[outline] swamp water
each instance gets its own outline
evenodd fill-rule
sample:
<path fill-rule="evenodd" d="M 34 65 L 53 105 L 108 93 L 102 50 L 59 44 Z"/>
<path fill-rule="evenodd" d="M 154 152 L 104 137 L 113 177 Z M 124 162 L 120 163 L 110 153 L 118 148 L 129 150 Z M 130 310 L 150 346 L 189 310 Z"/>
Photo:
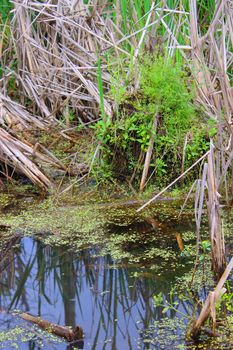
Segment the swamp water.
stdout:
<path fill-rule="evenodd" d="M 185 342 L 185 333 L 188 321 L 184 316 L 192 313 L 192 298 L 184 294 L 185 279 L 191 278 L 193 264 L 195 236 L 190 218 L 169 226 L 159 220 L 162 212 L 167 221 L 171 209 L 169 204 L 153 208 L 154 217 L 135 220 L 127 213 L 128 223 L 122 216 L 124 209 L 109 211 L 105 222 L 101 221 L 94 229 L 92 225 L 86 230 L 79 227 L 77 234 L 73 232 L 70 236 L 63 229 L 59 219 L 61 212 L 66 216 L 62 207 L 57 208 L 57 218 L 53 224 L 45 218 L 40 226 L 37 221 L 39 212 L 34 216 L 30 213 L 18 219 L 15 228 L 18 234 L 32 234 L 32 228 L 35 223 L 36 231 L 34 237 L 16 237 L 14 241 L 4 247 L 0 264 L 0 349 L 20 349 L 24 350 L 55 349 L 59 350 L 86 349 L 98 350 L 175 349 L 218 349 L 217 345 L 202 343 L 195 345 Z M 27 312 L 57 324 L 82 327 L 85 335 L 84 341 L 70 345 L 64 341 L 20 319 L 17 315 L 17 311 Z M 171 300 L 173 308 L 155 307 L 155 296 L 163 301 Z M 208 276 L 209 266 L 197 282 L 197 290 Z M 92 220 L 91 211 L 85 211 L 85 215 L 80 215 L 84 219 Z M 223 341 L 221 349 L 233 349 Z M 4 220 L 14 225 L 12 218 L 5 216 Z M 70 216 L 78 208 L 68 208 Z M 176 293 L 170 294 L 174 284 L 177 289 Z M 175 221 L 174 209 L 170 222 Z M 53 229 L 53 236 L 47 232 Z M 80 238 L 85 234 L 85 240 Z M 105 215 L 108 210 L 104 209 Z"/>

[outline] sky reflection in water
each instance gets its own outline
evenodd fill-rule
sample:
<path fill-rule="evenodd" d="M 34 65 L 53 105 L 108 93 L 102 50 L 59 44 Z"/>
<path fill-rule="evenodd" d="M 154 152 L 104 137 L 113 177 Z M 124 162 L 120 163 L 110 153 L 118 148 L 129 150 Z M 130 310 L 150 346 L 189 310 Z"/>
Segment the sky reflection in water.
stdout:
<path fill-rule="evenodd" d="M 0 309 L 5 309 L 25 311 L 57 324 L 73 326 L 79 325 L 84 329 L 85 337 L 83 349 L 109 350 L 114 349 L 120 350 L 151 349 L 165 349 L 157 344 L 153 345 L 143 341 L 144 331 L 151 327 L 154 321 L 164 317 L 161 310 L 153 308 L 153 295 L 162 292 L 167 299 L 170 286 L 169 280 L 165 283 L 165 279 L 150 273 L 144 268 L 139 268 L 135 266 L 122 267 L 116 266 L 109 256 L 101 257 L 95 257 L 95 250 L 85 250 L 75 254 L 64 248 L 52 248 L 30 238 L 23 238 L 19 244 L 19 248 L 15 249 L 11 254 L 7 265 L 1 275 L 0 286 Z M 52 349 L 63 350 L 74 349 L 64 342 L 56 343 L 45 341 L 42 348 L 34 341 L 18 343 L 19 349 L 26 350 Z M 0 316 L 0 330 L 11 328 L 15 325 L 23 325 L 30 328 L 29 324 L 21 321 L 16 317 L 2 312 Z M 2 343 L 0 348 L 11 349 L 10 343 Z M 176 313 L 170 313 L 170 318 L 174 317 Z M 179 305 L 180 310 L 184 310 L 183 305 Z M 139 277 L 135 277 L 135 272 L 139 273 Z"/>

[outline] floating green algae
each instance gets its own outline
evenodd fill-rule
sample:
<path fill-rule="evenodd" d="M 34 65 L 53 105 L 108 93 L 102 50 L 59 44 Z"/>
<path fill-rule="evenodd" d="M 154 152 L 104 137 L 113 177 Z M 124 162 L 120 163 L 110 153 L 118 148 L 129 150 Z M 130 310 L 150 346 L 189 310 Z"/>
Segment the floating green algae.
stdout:
<path fill-rule="evenodd" d="M 33 325 L 28 328 L 22 325 L 22 326 L 18 325 L 20 326 L 15 326 L 14 328 L 8 329 L 0 332 L 0 349 L 18 349 L 20 350 L 20 344 L 24 343 L 28 343 L 29 341 L 33 341 L 38 347 L 43 348 L 48 342 L 51 343 L 62 343 L 62 340 L 48 332 L 44 331 Z"/>

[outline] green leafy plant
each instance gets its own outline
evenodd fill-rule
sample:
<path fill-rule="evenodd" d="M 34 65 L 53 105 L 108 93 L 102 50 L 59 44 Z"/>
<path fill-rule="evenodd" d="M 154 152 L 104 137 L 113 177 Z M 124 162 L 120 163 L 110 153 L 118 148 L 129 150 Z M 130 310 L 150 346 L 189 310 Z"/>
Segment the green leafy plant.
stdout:
<path fill-rule="evenodd" d="M 225 284 L 226 288 L 226 292 L 221 296 L 219 304 L 219 310 L 221 306 L 221 305 L 225 305 L 226 309 L 230 312 L 233 312 L 233 294 L 232 289 L 228 281 Z"/>
<path fill-rule="evenodd" d="M 131 177 L 136 168 L 137 175 L 136 179 L 140 179 L 145 154 L 148 148 L 150 139 L 154 139 L 154 146 L 153 155 L 150 166 L 150 174 L 155 174 L 154 179 L 157 185 L 161 186 L 180 174 L 185 135 L 190 134 L 186 148 L 184 165 L 187 167 L 208 148 L 208 136 L 204 126 L 202 128 L 196 114 L 192 101 L 193 96 L 192 85 L 185 70 L 180 64 L 170 59 L 165 61 L 163 57 L 152 58 L 148 56 L 142 60 L 139 67 L 141 72 L 138 92 L 131 94 L 126 92 L 129 82 L 126 78 L 124 86 L 120 80 L 120 72 L 113 74 L 112 93 L 114 99 L 117 95 L 118 110 L 112 120 L 101 119 L 94 127 L 96 138 L 101 144 L 101 155 L 99 159 L 106 165 L 110 166 L 112 176 Z M 157 129 L 153 128 L 154 118 L 157 118 Z M 96 162 L 95 167 L 99 167 L 101 162 Z M 117 83 L 121 84 L 117 90 Z"/>
<path fill-rule="evenodd" d="M 104 100 L 103 83 L 102 75 L 101 64 L 101 59 L 98 59 L 97 64 L 97 78 L 98 86 L 100 101 L 100 106 L 101 114 L 103 119 L 106 119 L 104 105 Z"/>
<path fill-rule="evenodd" d="M 206 257 L 211 251 L 211 245 L 210 241 L 206 240 L 205 240 L 200 243 L 201 253 L 199 256 L 199 261 L 203 261 L 203 269 L 204 267 L 204 261 Z"/>
<path fill-rule="evenodd" d="M 12 8 L 12 3 L 8 0 L 1 0 L 0 7 L 0 17 L 4 23 L 7 19 L 8 19 L 9 13 Z"/>
<path fill-rule="evenodd" d="M 182 302 L 186 301 L 190 301 L 191 297 L 183 294 L 179 294 L 175 292 L 174 288 L 172 288 L 169 294 L 169 298 L 168 300 L 163 298 L 163 296 L 161 292 L 158 294 L 153 296 L 154 303 L 154 307 L 157 308 L 159 307 L 162 308 L 162 313 L 165 314 L 169 311 L 172 311 L 186 318 L 190 319 L 192 318 L 193 310 L 195 307 L 194 303 L 191 308 L 192 309 L 186 308 L 187 313 L 182 312 L 179 308 L 179 304 Z"/>

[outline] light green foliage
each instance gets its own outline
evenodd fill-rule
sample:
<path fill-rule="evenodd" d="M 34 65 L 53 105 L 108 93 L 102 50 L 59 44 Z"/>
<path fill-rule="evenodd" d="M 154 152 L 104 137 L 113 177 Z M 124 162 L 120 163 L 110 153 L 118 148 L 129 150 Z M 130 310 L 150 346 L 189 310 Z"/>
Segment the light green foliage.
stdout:
<path fill-rule="evenodd" d="M 185 244 L 184 250 L 180 253 L 180 255 L 182 258 L 186 258 L 195 257 L 196 251 L 195 252 L 195 247 L 191 244 Z"/>
<path fill-rule="evenodd" d="M 15 59 L 11 57 L 9 66 L 7 64 L 7 69 L 4 59 L 7 57 L 12 56 L 12 54 L 9 49 L 9 43 L 11 39 L 11 35 L 12 35 L 9 23 L 10 11 L 12 8 L 12 3 L 8 0 L 1 0 L 0 3 L 0 49 L 1 53 L 0 57 L 1 62 L 0 65 L 0 78 L 2 78 L 3 74 L 3 73 L 6 69 L 8 74 L 9 74 L 9 68 L 14 69 L 17 67 L 17 63 Z M 16 81 L 15 77 L 11 76 L 10 75 L 8 85 L 9 83 L 9 93 L 10 93 L 16 89 Z M 4 57 L 3 53 L 5 48 L 7 48 L 8 53 Z"/>
<path fill-rule="evenodd" d="M 213 0 L 198 0 L 197 2 L 198 6 L 198 10 L 199 24 L 201 30 L 204 34 L 208 30 L 209 26 L 210 23 L 213 18 L 214 13 L 216 5 L 215 1 Z"/>
<path fill-rule="evenodd" d="M 157 174 L 160 178 L 166 173 L 169 181 L 169 176 L 166 169 L 167 168 L 177 174 L 180 169 L 180 163 L 184 140 L 187 133 L 190 133 L 190 140 L 186 152 L 187 165 L 201 154 L 205 150 L 204 147 L 207 143 L 204 139 L 203 133 L 197 125 L 198 121 L 192 101 L 192 92 L 188 91 L 188 79 L 184 71 L 180 65 L 171 61 L 165 61 L 162 56 L 150 65 L 150 61 L 145 64 L 142 71 L 142 77 L 141 86 L 144 96 L 144 104 L 143 112 L 147 111 L 153 117 L 157 112 L 158 122 L 158 131 L 155 140 L 155 151 L 157 155 L 156 160 Z"/>
<path fill-rule="evenodd" d="M 12 7 L 12 3 L 8 0 L 1 0 L 0 5 L 0 20 L 1 18 L 3 22 L 6 21 L 9 15 L 9 13 Z"/>
<path fill-rule="evenodd" d="M 117 114 L 112 121 L 101 120 L 95 126 L 95 134 L 101 145 L 101 163 L 95 163 L 99 173 L 111 176 L 116 175 L 130 176 L 138 163 L 139 156 L 147 151 L 150 138 L 154 138 L 154 146 L 153 157 L 150 170 L 155 172 L 157 185 L 163 185 L 174 177 L 180 175 L 184 142 L 186 136 L 188 141 L 185 151 L 185 168 L 191 165 L 209 146 L 207 131 L 201 124 L 192 102 L 192 87 L 187 75 L 181 65 L 171 60 L 164 61 L 163 57 L 154 58 L 146 57 L 142 62 L 140 67 L 141 73 L 140 86 L 136 95 L 126 94 L 126 85 L 123 85 L 119 78 L 119 71 L 116 75 L 116 80 L 112 82 L 112 92 L 118 106 Z M 153 122 L 157 117 L 157 130 L 153 130 Z M 142 162 L 138 167 L 138 179 L 141 174 Z M 116 88 L 119 81 L 119 89 Z"/>
<path fill-rule="evenodd" d="M 98 86 L 100 101 L 100 108 L 102 117 L 105 121 L 106 118 L 105 116 L 104 101 L 103 85 L 102 74 L 101 65 L 101 61 L 102 60 L 98 59 L 97 64 L 97 76 Z"/>
<path fill-rule="evenodd" d="M 121 0 L 120 3 L 121 10 L 123 22 L 124 33 L 125 32 L 126 34 L 127 30 L 127 0 Z"/>
<path fill-rule="evenodd" d="M 161 307 L 162 309 L 162 313 L 165 314 L 169 311 L 173 310 L 176 313 L 182 315 L 182 316 L 191 320 L 192 316 L 192 312 L 195 307 L 194 303 L 190 309 L 187 308 L 186 311 L 188 313 L 184 313 L 178 309 L 180 303 L 188 300 L 190 303 L 190 295 L 180 294 L 176 293 L 174 288 L 173 287 L 170 291 L 169 295 L 169 299 L 164 300 L 161 291 L 157 296 L 156 293 L 153 297 L 154 301 L 154 306 L 157 307 Z"/>
<path fill-rule="evenodd" d="M 186 163 L 185 161 L 186 166 L 189 166 L 196 160 L 204 153 L 209 150 L 209 144 L 208 131 L 204 126 L 200 125 L 193 125 L 189 134 L 190 138 L 188 143 L 186 147 Z M 198 121 L 195 122 L 198 123 Z"/>
<path fill-rule="evenodd" d="M 211 244 L 209 240 L 205 240 L 203 241 L 202 241 L 200 245 L 202 250 L 204 254 L 210 252 L 211 250 Z"/>
<path fill-rule="evenodd" d="M 76 116 L 75 115 L 74 111 L 70 110 L 68 110 L 66 114 L 65 112 L 65 115 L 62 115 L 60 119 L 61 122 L 65 124 L 67 122 L 71 123 L 74 122 Z"/>
<path fill-rule="evenodd" d="M 228 311 L 233 312 L 233 296 L 232 287 L 231 287 L 229 282 L 227 281 L 225 284 L 226 289 L 227 291 L 221 297 L 219 303 L 219 309 L 220 307 L 220 306 L 225 305 Z"/>
<path fill-rule="evenodd" d="M 205 240 L 200 243 L 200 245 L 201 251 L 199 255 L 199 261 L 203 261 L 203 265 L 205 265 L 205 261 L 208 256 L 208 255 L 211 251 L 211 244 L 209 240 Z"/>

